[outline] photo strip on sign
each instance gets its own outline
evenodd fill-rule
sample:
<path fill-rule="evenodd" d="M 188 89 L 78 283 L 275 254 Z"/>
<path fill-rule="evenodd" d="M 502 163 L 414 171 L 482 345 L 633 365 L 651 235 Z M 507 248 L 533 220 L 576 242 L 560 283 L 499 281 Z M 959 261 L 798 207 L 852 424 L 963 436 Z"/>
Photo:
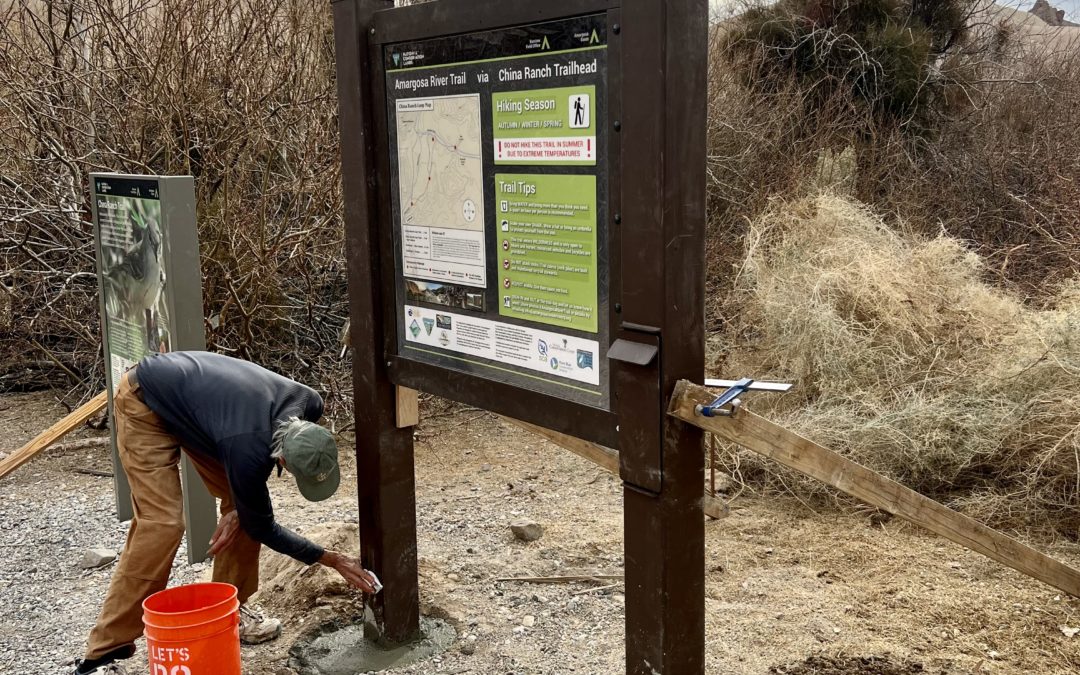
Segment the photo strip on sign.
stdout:
<path fill-rule="evenodd" d="M 409 358 L 606 410 L 610 408 L 606 350 L 609 343 L 608 246 L 607 236 L 608 184 L 606 124 L 607 20 L 603 14 L 516 27 L 384 46 L 397 301 L 398 353 Z"/>

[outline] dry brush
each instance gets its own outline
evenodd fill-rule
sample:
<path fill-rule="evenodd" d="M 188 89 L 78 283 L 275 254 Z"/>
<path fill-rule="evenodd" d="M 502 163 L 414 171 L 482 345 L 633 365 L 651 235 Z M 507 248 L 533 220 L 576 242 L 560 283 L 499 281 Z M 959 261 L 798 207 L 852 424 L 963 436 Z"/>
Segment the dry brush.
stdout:
<path fill-rule="evenodd" d="M 86 174 L 95 171 L 194 175 L 196 180 L 207 338 L 211 349 L 260 361 L 342 393 L 336 343 L 346 315 L 345 274 L 341 223 L 332 29 L 328 3 L 258 0 L 224 3 L 211 0 L 17 0 L 0 8 L 0 297 L 5 299 L 0 343 L 3 389 L 57 382 L 59 376 L 82 395 L 103 382 Z"/>

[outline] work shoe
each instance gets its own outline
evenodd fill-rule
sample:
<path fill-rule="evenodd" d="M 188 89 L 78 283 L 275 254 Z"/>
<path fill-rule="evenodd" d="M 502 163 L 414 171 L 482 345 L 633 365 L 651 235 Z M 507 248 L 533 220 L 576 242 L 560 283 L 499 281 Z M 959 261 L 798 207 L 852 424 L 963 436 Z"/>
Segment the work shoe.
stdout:
<path fill-rule="evenodd" d="M 114 661 L 106 664 L 100 665 L 95 668 L 87 670 L 83 670 L 83 661 L 76 662 L 76 675 L 127 675 L 127 670 L 118 662 Z"/>
<path fill-rule="evenodd" d="M 281 623 L 278 619 L 266 617 L 257 607 L 250 607 L 243 604 L 240 608 L 240 620 L 239 633 L 242 644 L 254 645 L 275 639 L 281 635 Z"/>
<path fill-rule="evenodd" d="M 74 675 L 126 675 L 127 671 L 117 660 L 131 658 L 135 652 L 135 645 L 125 645 L 117 648 L 96 659 L 80 659 L 76 661 Z"/>

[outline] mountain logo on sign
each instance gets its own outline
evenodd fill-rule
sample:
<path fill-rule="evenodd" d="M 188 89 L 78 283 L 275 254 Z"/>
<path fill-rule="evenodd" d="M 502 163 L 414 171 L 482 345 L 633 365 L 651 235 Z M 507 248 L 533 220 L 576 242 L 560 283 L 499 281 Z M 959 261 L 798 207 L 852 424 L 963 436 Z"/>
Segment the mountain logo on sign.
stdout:
<path fill-rule="evenodd" d="M 398 53 L 394 53 L 393 52 L 392 57 L 395 67 L 400 67 L 401 63 L 401 55 Z"/>
<path fill-rule="evenodd" d="M 432 332 L 433 328 L 435 324 L 435 320 L 430 318 L 423 318 L 422 320 L 426 333 L 430 336 Z"/>
<path fill-rule="evenodd" d="M 419 323 L 415 319 L 410 323 L 409 329 L 415 339 L 418 336 L 421 330 Z"/>

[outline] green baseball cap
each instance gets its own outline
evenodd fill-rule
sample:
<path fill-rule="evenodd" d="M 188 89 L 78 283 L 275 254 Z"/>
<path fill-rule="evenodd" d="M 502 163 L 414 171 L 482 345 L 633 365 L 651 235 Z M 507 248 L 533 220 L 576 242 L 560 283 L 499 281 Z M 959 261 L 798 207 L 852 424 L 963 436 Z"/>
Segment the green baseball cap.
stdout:
<path fill-rule="evenodd" d="M 298 489 L 305 498 L 314 502 L 325 500 L 335 493 L 340 483 L 340 475 L 337 446 L 331 433 L 323 427 L 307 421 L 302 421 L 290 426 L 283 441 L 283 456 L 287 470 L 295 477 Z"/>

